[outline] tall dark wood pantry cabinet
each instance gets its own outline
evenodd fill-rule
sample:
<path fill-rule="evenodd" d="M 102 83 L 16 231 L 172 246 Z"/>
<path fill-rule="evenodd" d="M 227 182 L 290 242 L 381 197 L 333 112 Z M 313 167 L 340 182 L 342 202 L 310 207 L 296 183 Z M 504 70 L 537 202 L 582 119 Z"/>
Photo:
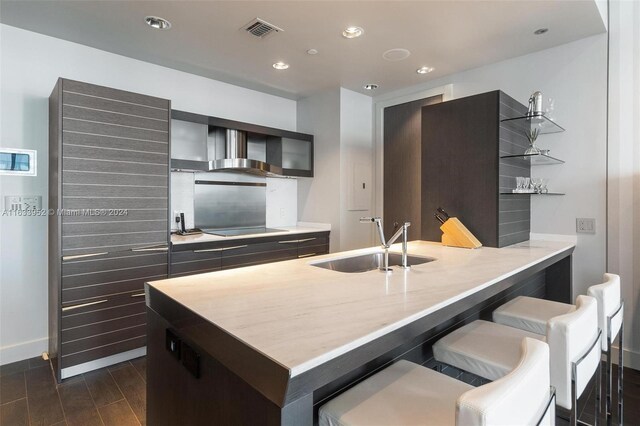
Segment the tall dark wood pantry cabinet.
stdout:
<path fill-rule="evenodd" d="M 142 354 L 146 343 L 146 326 L 144 282 L 168 277 L 169 228 L 168 223 L 169 179 L 170 101 L 148 96 L 60 78 L 50 97 L 49 208 L 56 211 L 49 219 L 49 354 L 53 358 L 57 380 Z"/>
<path fill-rule="evenodd" d="M 526 133 L 531 129 L 528 123 L 520 121 L 502 121 L 506 119 L 524 116 L 528 108 L 500 90 L 485 93 L 422 107 L 422 195 L 421 200 L 422 240 L 441 241 L 440 223 L 433 217 L 437 207 L 443 207 L 451 215 L 459 218 L 485 247 L 502 247 L 528 240 L 530 231 L 530 194 L 514 194 L 510 192 L 516 187 L 516 176 L 531 177 L 531 163 L 525 159 L 506 161 L 502 156 L 523 154 L 529 145 Z"/>

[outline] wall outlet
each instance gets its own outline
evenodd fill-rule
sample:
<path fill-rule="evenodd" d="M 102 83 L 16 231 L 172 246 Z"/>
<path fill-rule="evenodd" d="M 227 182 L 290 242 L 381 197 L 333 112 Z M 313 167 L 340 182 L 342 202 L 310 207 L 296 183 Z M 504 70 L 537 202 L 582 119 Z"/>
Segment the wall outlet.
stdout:
<path fill-rule="evenodd" d="M 576 218 L 576 233 L 587 233 L 594 234 L 596 230 L 595 225 L 596 227 L 595 218 Z"/>

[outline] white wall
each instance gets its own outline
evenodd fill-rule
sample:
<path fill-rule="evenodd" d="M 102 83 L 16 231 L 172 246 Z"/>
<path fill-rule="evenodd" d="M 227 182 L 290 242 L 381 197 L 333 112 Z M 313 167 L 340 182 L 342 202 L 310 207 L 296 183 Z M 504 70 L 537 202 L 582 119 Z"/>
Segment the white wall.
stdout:
<path fill-rule="evenodd" d="M 532 171 L 533 176 L 548 177 L 550 190 L 567 193 L 561 197 L 532 197 L 531 233 L 548 234 L 575 235 L 575 219 L 579 217 L 596 218 L 596 234 L 578 234 L 574 262 L 573 278 L 575 294 L 585 293 L 587 287 L 601 280 L 605 267 L 606 201 L 606 54 L 607 44 L 606 33 L 553 48 L 455 74 L 375 99 L 377 103 L 395 97 L 453 84 L 452 97 L 457 98 L 499 89 L 525 104 L 533 91 L 540 90 L 546 99 L 555 98 L 555 119 L 567 132 L 540 136 L 538 143 L 541 147 L 551 149 L 551 154 L 566 161 L 563 165 L 535 167 Z M 381 201 L 375 205 L 380 213 Z M 381 182 L 380 176 L 376 176 L 376 181 Z"/>
<path fill-rule="evenodd" d="M 170 99 L 172 108 L 296 131 L 296 102 L 291 100 L 254 91 L 120 56 L 73 43 L 8 26 L 2 25 L 0 29 L 0 101 L 2 113 L 0 120 L 0 146 L 36 149 L 40 158 L 37 177 L 0 177 L 0 196 L 29 194 L 42 195 L 45 209 L 48 190 L 48 108 L 47 101 L 58 76 Z M 38 355 L 47 348 L 47 218 L 13 218 L 0 216 L 0 364 Z"/>
<path fill-rule="evenodd" d="M 328 90 L 298 101 L 298 131 L 314 134 L 314 179 L 299 179 L 298 184 L 298 213 L 300 221 L 331 223 L 331 239 L 330 250 L 334 252 L 366 247 L 372 245 L 372 226 L 358 223 L 361 216 L 370 216 L 372 211 L 373 169 L 372 101 L 370 97 L 342 88 Z M 366 191 L 358 191 L 364 181 Z M 360 170 L 359 176 L 354 177 L 354 169 Z"/>
<path fill-rule="evenodd" d="M 341 160 L 340 139 L 340 89 L 336 88 L 299 100 L 297 107 L 297 127 L 299 132 L 314 134 L 314 179 L 302 178 L 298 180 L 298 216 L 300 221 L 307 222 L 331 223 L 330 252 L 339 250 L 341 240 L 340 217 L 340 185 Z"/>
<path fill-rule="evenodd" d="M 612 272 L 620 274 L 625 308 L 625 362 L 640 370 L 640 168 L 640 2 L 612 1 L 610 5 L 610 56 L 609 137 L 609 188 L 608 205 L 609 211 L 608 248 L 608 269 Z"/>
<path fill-rule="evenodd" d="M 372 206 L 373 172 L 373 164 L 372 109 L 373 105 L 371 97 L 349 90 L 340 88 L 340 147 L 341 151 L 340 196 L 340 250 L 348 250 L 366 247 L 373 245 L 372 237 L 374 228 L 371 224 L 359 224 L 359 218 L 365 216 L 371 216 Z M 365 190 L 362 189 L 361 183 L 365 183 Z"/>

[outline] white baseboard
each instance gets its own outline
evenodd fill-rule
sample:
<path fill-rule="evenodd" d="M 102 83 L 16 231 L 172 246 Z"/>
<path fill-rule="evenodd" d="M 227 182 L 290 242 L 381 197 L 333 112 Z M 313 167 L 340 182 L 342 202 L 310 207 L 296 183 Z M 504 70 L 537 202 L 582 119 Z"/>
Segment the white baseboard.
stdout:
<path fill-rule="evenodd" d="M 0 347 L 0 365 L 10 364 L 11 363 L 40 356 L 44 352 L 48 351 L 48 337 L 42 338 L 7 346 Z"/>
<path fill-rule="evenodd" d="M 87 372 L 95 370 L 146 355 L 146 347 L 143 347 L 99 359 L 70 367 L 62 369 L 61 374 L 61 378 L 63 379 L 75 376 Z"/>
<path fill-rule="evenodd" d="M 623 349 L 623 365 L 638 371 L 640 371 L 640 353 L 627 349 Z M 618 347 L 614 346 L 612 348 L 612 357 L 613 363 L 617 364 L 619 354 Z"/>

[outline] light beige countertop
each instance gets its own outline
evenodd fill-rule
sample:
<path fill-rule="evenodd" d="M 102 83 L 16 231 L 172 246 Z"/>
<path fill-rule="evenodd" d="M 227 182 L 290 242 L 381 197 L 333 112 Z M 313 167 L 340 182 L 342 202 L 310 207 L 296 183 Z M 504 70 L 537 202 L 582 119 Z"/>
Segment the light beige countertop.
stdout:
<path fill-rule="evenodd" d="M 389 275 L 376 270 L 362 273 L 340 273 L 310 265 L 326 259 L 347 257 L 380 250 L 373 248 L 229 270 L 151 282 L 151 286 L 290 370 L 290 377 L 295 376 L 414 321 L 545 260 L 574 247 L 574 243 L 535 240 L 500 249 L 484 247 L 474 250 L 445 247 L 437 243 L 418 241 L 409 243 L 409 254 L 432 257 L 435 261 L 415 266 L 406 271 L 396 267 Z M 396 244 L 391 251 L 400 251 Z"/>
<path fill-rule="evenodd" d="M 251 234 L 232 236 L 222 236 L 203 233 L 201 234 L 183 236 L 175 234 L 171 236 L 171 241 L 173 245 L 200 243 L 229 241 L 243 239 L 276 236 L 322 232 L 330 231 L 331 227 L 330 224 L 315 223 L 301 223 L 296 226 L 282 227 L 274 227 L 282 232 L 275 232 L 255 234 Z"/>

